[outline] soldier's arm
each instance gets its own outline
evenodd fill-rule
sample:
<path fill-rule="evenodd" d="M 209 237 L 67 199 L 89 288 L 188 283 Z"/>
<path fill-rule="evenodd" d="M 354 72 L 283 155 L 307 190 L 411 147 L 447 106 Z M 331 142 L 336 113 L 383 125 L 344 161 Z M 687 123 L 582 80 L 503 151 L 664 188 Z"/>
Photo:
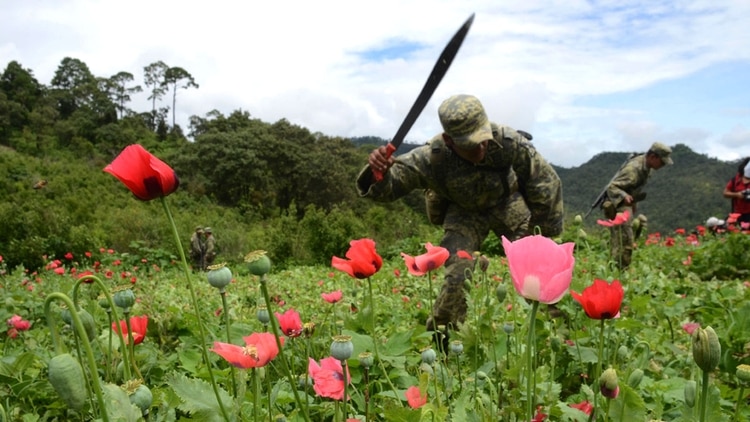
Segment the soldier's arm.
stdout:
<path fill-rule="evenodd" d="M 628 191 L 631 191 L 635 186 L 637 182 L 637 164 L 636 160 L 632 160 L 621 169 L 610 183 L 607 190 L 607 195 L 610 201 L 619 204 L 625 200 L 629 195 Z"/>
<path fill-rule="evenodd" d="M 392 165 L 383 175 L 383 180 L 376 182 L 373 176 L 370 164 L 364 167 L 360 172 L 356 180 L 356 184 L 359 195 L 381 202 L 389 202 L 404 196 L 415 189 L 427 187 L 427 176 L 430 170 L 430 151 L 429 146 L 425 145 L 400 156 L 396 157 Z"/>

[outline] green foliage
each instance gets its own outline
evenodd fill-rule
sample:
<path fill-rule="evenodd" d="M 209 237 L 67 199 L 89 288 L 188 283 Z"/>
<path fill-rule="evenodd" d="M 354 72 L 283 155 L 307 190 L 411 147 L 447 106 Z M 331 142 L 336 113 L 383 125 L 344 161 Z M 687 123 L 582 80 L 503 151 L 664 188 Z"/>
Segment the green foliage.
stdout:
<path fill-rule="evenodd" d="M 175 392 L 182 400 L 179 409 L 193 416 L 195 419 L 208 422 L 221 422 L 223 419 L 219 404 L 216 400 L 216 397 L 212 390 L 212 386 L 207 382 L 201 380 L 188 378 L 182 375 L 175 375 L 169 378 L 169 383 Z M 220 396 L 223 403 L 231 403 L 232 399 L 227 392 L 221 389 Z"/>
<path fill-rule="evenodd" d="M 698 248 L 692 258 L 692 262 L 691 271 L 702 279 L 707 280 L 713 279 L 726 280 L 740 278 L 747 278 L 750 273 L 750 257 L 747 255 L 750 250 L 750 236 L 740 233 L 731 233 L 722 236 L 715 242 L 707 243 Z"/>

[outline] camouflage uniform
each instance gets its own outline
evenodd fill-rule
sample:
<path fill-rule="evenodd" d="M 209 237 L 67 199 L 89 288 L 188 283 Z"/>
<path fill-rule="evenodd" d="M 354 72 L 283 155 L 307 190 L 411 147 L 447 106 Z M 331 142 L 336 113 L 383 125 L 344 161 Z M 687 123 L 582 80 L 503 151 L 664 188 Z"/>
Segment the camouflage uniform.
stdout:
<path fill-rule="evenodd" d="M 666 166 L 673 163 L 670 157 L 671 149 L 665 145 L 657 142 L 653 144 L 651 148 L 647 154 L 640 154 L 632 156 L 629 160 L 618 172 L 607 187 L 607 199 L 604 203 L 605 213 L 610 203 L 617 214 L 628 210 L 631 216 L 635 217 L 637 209 L 637 202 L 645 198 L 645 194 L 642 190 L 655 169 L 647 164 L 648 154 L 653 153 L 659 156 Z M 631 263 L 634 238 L 632 222 L 632 218 L 622 224 L 610 228 L 610 247 L 611 255 L 616 261 L 620 268 L 627 268 Z M 623 201 L 628 194 L 633 198 L 633 202 L 628 205 Z"/>
<path fill-rule="evenodd" d="M 393 201 L 416 189 L 425 189 L 444 203 L 442 223 L 445 232 L 440 244 L 452 253 L 446 264 L 445 282 L 435 304 L 433 317 L 427 323 L 429 330 L 439 325 L 457 324 L 464 321 L 466 315 L 465 278 L 470 275 L 471 261 L 455 256 L 458 250 L 477 252 L 491 229 L 498 237 L 505 236 L 511 240 L 527 235 L 534 225 L 539 227 L 544 235 L 555 236 L 561 233 L 563 216 L 561 183 L 554 170 L 522 135 L 510 128 L 487 123 L 486 139 L 490 139 L 484 160 L 476 165 L 463 159 L 445 145 L 442 134 L 435 136 L 429 143 L 396 158 L 393 166 L 385 173 L 382 181 L 375 183 L 370 167 L 366 166 L 357 177 L 357 187 L 360 195 L 381 202 Z M 443 110 L 457 97 L 452 97 L 441 105 L 441 121 L 446 132 L 450 134 L 443 115 L 454 110 Z"/>
<path fill-rule="evenodd" d="M 191 235 L 190 244 L 191 244 L 190 255 L 193 265 L 194 270 L 202 270 L 204 266 L 203 264 L 204 254 L 204 250 L 205 246 L 203 240 L 203 227 L 196 227 L 195 232 Z"/>

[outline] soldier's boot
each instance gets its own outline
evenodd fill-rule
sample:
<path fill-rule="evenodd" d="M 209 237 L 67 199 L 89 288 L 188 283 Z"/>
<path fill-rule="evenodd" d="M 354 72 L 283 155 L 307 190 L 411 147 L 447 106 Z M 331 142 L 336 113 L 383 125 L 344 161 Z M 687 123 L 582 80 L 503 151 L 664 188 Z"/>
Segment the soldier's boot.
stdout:
<path fill-rule="evenodd" d="M 607 219 L 612 220 L 616 218 L 617 213 L 616 208 L 614 203 L 608 200 L 607 200 L 603 202 L 602 207 L 604 214 Z"/>

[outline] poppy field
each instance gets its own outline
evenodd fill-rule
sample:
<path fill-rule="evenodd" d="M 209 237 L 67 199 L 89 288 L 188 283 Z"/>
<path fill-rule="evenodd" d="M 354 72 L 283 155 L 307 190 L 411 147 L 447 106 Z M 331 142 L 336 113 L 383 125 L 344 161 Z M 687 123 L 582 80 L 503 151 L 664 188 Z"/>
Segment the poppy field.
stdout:
<path fill-rule="evenodd" d="M 382 260 L 378 243 L 369 238 L 352 239 L 345 257 L 332 256 L 330 265 L 276 269 L 264 251 L 248 251 L 242 262 L 217 264 L 202 272 L 190 269 L 169 209 L 169 195 L 176 187 L 164 162 L 143 168 L 145 184 L 127 185 L 144 199 L 164 203 L 164 224 L 174 227 L 176 261 L 160 266 L 145 258 L 133 265 L 121 252 L 106 248 L 50 260 L 39 271 L 6 268 L 0 257 L 0 289 L 3 293 L 0 371 L 0 421 L 174 421 L 707 421 L 741 421 L 750 418 L 747 400 L 750 380 L 750 283 L 745 259 L 750 237 L 740 232 L 713 234 L 698 226 L 665 234 L 652 233 L 638 239 L 630 268 L 619 271 L 609 255 L 609 221 L 586 229 L 578 219 L 569 223 L 561 240 L 532 236 L 511 242 L 501 238 L 506 256 L 486 256 L 474 251 L 458 251 L 459 258 L 473 261 L 471 280 L 466 282 L 468 311 L 465 323 L 455 329 L 425 330 L 425 322 L 440 290 L 447 252 L 426 238 L 418 249 L 402 251 L 401 258 Z M 152 155 L 138 151 L 135 158 L 150 162 Z"/>

